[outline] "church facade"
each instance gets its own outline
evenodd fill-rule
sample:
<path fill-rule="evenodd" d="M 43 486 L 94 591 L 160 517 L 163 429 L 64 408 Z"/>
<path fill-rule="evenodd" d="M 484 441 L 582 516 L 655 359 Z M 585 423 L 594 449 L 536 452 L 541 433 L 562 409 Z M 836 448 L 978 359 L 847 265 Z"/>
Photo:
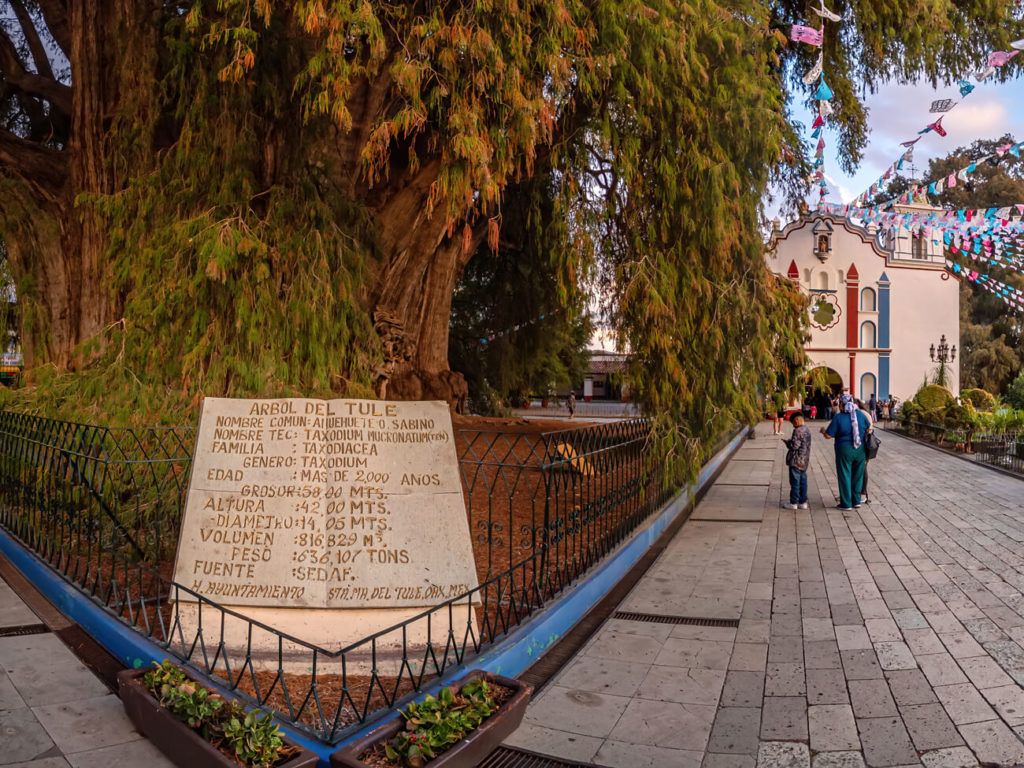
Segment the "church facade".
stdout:
<path fill-rule="evenodd" d="M 834 391 L 849 391 L 866 402 L 873 393 L 881 400 L 893 395 L 904 401 L 914 396 L 926 377 L 932 378 L 939 364 L 931 359 L 930 346 L 938 348 L 944 335 L 948 347 L 959 346 L 959 282 L 946 271 L 942 243 L 892 230 L 878 231 L 857 225 L 844 218 L 815 212 L 774 231 L 766 257 L 770 270 L 798 284 L 811 300 L 810 338 L 805 347 L 813 368 L 822 368 Z M 946 365 L 952 392 L 959 393 L 959 360 Z M 934 210 L 920 206 L 905 206 L 906 212 L 920 213 Z"/>

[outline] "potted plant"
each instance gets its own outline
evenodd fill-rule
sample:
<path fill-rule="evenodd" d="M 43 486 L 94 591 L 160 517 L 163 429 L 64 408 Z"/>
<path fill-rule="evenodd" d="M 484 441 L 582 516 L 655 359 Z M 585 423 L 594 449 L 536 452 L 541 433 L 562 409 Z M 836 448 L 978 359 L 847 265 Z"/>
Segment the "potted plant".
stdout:
<path fill-rule="evenodd" d="M 117 676 L 119 693 L 127 714 L 133 725 L 180 768 L 198 768 L 249 765 L 253 768 L 315 768 L 319 756 L 287 739 L 269 714 L 259 718 L 258 710 L 247 712 L 238 701 L 228 700 L 190 678 L 181 668 L 166 660 L 160 665 L 145 669 L 121 671 Z"/>
<path fill-rule="evenodd" d="M 333 768 L 474 768 L 520 725 L 533 688 L 518 681 L 475 669 L 449 687 L 442 688 L 436 697 L 428 696 L 422 701 L 413 703 L 370 733 L 332 754 L 330 760 Z"/>

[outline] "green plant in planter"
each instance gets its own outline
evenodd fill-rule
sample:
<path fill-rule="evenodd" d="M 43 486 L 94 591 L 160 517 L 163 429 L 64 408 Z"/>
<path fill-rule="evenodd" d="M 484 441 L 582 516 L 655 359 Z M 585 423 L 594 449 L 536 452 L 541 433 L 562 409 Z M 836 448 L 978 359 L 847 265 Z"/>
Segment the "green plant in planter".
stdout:
<path fill-rule="evenodd" d="M 256 711 L 248 712 L 237 702 L 227 700 L 215 692 L 193 681 L 183 672 L 166 660 L 162 664 L 146 672 L 142 682 L 154 695 L 160 704 L 214 745 L 224 744 L 243 765 L 261 768 L 274 765 L 289 756 L 291 748 L 284 745 L 279 728 L 270 716 L 259 717 Z"/>
<path fill-rule="evenodd" d="M 462 740 L 465 735 L 476 728 L 497 709 L 498 705 L 487 682 L 481 679 L 466 684 L 456 695 L 450 687 L 442 688 L 437 698 L 428 695 L 422 702 L 410 704 L 401 714 L 406 720 L 405 729 L 397 734 L 385 747 L 385 752 L 389 760 L 409 768 L 418 768 L 441 752 Z"/>

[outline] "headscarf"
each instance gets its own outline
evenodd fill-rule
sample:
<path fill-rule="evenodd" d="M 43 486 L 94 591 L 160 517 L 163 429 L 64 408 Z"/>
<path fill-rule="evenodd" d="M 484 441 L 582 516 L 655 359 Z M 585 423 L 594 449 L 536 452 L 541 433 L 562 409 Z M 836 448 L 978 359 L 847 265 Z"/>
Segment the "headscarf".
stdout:
<path fill-rule="evenodd" d="M 853 444 L 853 448 L 858 448 L 861 444 L 861 440 L 857 415 L 858 409 L 856 402 L 850 394 L 843 394 L 840 399 L 840 406 L 844 412 L 850 414 Z"/>

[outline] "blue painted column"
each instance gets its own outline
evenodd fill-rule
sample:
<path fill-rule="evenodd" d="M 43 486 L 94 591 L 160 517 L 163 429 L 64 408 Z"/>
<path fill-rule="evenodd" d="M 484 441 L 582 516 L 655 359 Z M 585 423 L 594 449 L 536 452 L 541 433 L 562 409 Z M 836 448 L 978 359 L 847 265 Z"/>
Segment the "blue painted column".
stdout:
<path fill-rule="evenodd" d="M 877 345 L 880 350 L 891 350 L 890 331 L 890 282 L 885 272 L 883 272 L 878 282 L 878 334 Z M 890 351 L 879 352 L 878 359 L 878 399 L 887 399 L 890 395 Z"/>

